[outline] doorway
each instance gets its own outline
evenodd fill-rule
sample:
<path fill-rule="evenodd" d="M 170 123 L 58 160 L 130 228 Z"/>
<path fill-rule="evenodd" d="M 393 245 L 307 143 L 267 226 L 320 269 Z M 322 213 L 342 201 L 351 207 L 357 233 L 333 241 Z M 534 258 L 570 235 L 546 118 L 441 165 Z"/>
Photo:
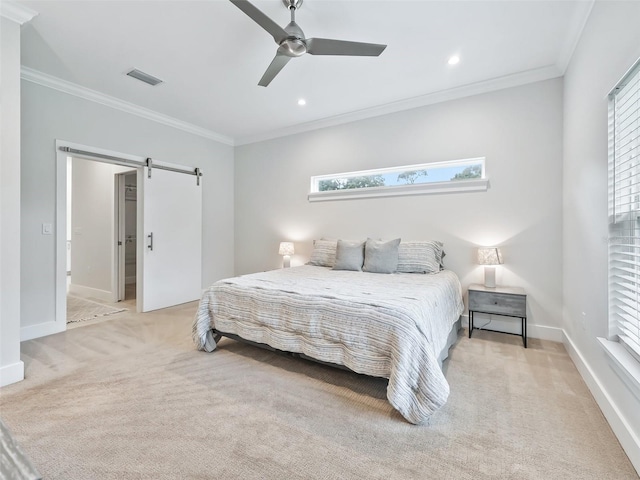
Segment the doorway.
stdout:
<path fill-rule="evenodd" d="M 84 285 L 85 291 L 111 304 L 133 302 L 137 312 L 144 312 L 198 300 L 201 294 L 202 181 L 200 169 L 175 164 L 152 161 L 152 159 L 56 140 L 56 320 L 46 334 L 66 330 L 67 302 L 67 247 L 71 253 L 71 291 L 84 275 L 102 278 L 100 285 Z M 111 175 L 105 191 L 103 182 L 91 189 L 87 183 L 81 183 L 86 192 L 102 191 L 95 205 L 76 196 L 75 192 L 67 199 L 67 184 L 75 182 L 67 176 L 67 157 L 75 158 L 84 167 L 99 165 Z M 135 208 L 129 206 L 129 211 L 135 210 L 135 221 L 132 213 L 127 215 L 127 200 L 121 202 L 125 211 L 121 219 L 116 214 L 116 200 L 119 196 L 115 179 L 123 178 L 123 195 L 127 195 L 127 185 L 133 187 L 133 176 L 127 179 L 128 174 L 135 174 Z M 106 237 L 94 235 L 99 227 L 91 221 L 100 216 L 109 219 L 111 236 L 107 235 L 107 247 L 98 253 L 94 247 Z M 86 215 L 85 225 L 73 221 L 73 215 L 67 212 L 67 203 L 76 204 Z M 86 263 L 77 259 L 82 250 L 80 240 L 94 248 Z M 109 213 L 98 215 L 98 205 L 107 206 Z M 117 241 L 122 241 L 122 261 L 118 254 Z M 67 243 L 67 227 L 70 221 L 71 243 Z M 135 233 L 126 227 L 128 216 L 130 228 L 135 223 Z M 117 240 L 116 231 L 125 235 L 122 240 Z M 133 189 L 129 187 L 128 198 L 133 199 Z M 108 276 L 111 281 L 105 279 L 105 271 L 114 272 Z M 127 260 L 127 235 L 130 254 Z M 122 269 L 114 268 L 123 261 Z M 115 227 L 123 221 L 123 229 Z M 120 298 L 121 284 L 125 290 Z"/>
<path fill-rule="evenodd" d="M 125 310 L 136 310 L 135 290 L 136 278 L 135 262 L 136 258 L 135 232 L 136 228 L 136 171 L 130 168 L 69 156 L 67 160 L 66 210 L 67 216 L 66 266 L 67 280 L 66 316 L 67 324 L 84 325 Z M 128 242 L 129 256 L 133 256 L 133 269 L 129 264 L 127 273 L 126 261 L 123 257 L 122 296 L 114 286 L 118 285 L 118 253 L 126 249 L 125 242 Z M 117 229 L 122 216 L 122 248 L 114 247 L 114 240 L 121 232 Z M 125 289 L 126 273 L 131 287 Z M 119 182 L 122 183 L 121 191 L 123 198 L 119 198 Z M 129 235 L 125 238 L 124 228 L 129 229 Z M 125 203 L 132 203 L 133 211 L 127 207 Z M 117 208 L 121 199 L 122 212 Z M 130 294 L 124 303 L 126 290 Z M 124 202 L 125 194 L 128 199 L 133 202 Z"/>

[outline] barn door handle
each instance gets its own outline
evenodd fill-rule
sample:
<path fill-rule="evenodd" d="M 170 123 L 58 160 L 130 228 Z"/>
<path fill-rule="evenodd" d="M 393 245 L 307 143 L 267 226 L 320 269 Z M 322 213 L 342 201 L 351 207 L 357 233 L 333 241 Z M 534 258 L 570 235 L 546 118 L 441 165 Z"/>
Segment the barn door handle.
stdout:
<path fill-rule="evenodd" d="M 149 240 L 149 243 L 147 247 L 150 251 L 153 251 L 153 232 L 152 232 L 147 236 Z"/>

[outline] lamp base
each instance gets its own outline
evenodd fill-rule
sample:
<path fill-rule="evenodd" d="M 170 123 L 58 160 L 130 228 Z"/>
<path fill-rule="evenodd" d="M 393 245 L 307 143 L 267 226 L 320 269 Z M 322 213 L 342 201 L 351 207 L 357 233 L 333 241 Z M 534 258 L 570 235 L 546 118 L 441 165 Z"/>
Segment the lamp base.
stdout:
<path fill-rule="evenodd" d="M 283 258 L 283 268 L 290 268 L 290 256 L 288 255 L 284 255 Z"/>
<path fill-rule="evenodd" d="M 484 286 L 488 288 L 495 288 L 496 286 L 495 278 L 496 278 L 496 267 L 486 266 L 484 268 L 484 278 L 485 276 Z"/>

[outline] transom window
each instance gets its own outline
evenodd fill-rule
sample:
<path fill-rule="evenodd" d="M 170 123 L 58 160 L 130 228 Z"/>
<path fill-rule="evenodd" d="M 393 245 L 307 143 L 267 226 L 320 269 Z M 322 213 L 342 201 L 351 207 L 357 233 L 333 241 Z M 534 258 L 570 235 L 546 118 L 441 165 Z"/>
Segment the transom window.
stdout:
<path fill-rule="evenodd" d="M 374 196 L 410 195 L 414 194 L 435 193 L 442 191 L 453 191 L 486 190 L 487 184 L 485 173 L 485 157 L 475 158 L 377 169 L 318 176 L 311 177 L 311 183 L 309 200 L 360 198 Z"/>

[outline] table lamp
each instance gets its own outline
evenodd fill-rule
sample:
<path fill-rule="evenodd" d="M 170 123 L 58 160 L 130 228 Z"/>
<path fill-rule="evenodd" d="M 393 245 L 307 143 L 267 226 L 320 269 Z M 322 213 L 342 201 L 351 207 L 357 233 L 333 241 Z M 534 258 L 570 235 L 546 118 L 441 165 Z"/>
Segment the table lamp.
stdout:
<path fill-rule="evenodd" d="M 503 264 L 502 256 L 499 248 L 493 247 L 488 248 L 478 248 L 478 264 L 484 265 L 484 286 L 488 288 L 496 288 L 495 277 L 495 273 L 496 269 L 494 265 L 498 265 Z"/>
<path fill-rule="evenodd" d="M 279 255 L 283 255 L 283 268 L 290 268 L 290 256 L 294 254 L 294 244 L 291 242 L 281 242 L 279 248 Z"/>

